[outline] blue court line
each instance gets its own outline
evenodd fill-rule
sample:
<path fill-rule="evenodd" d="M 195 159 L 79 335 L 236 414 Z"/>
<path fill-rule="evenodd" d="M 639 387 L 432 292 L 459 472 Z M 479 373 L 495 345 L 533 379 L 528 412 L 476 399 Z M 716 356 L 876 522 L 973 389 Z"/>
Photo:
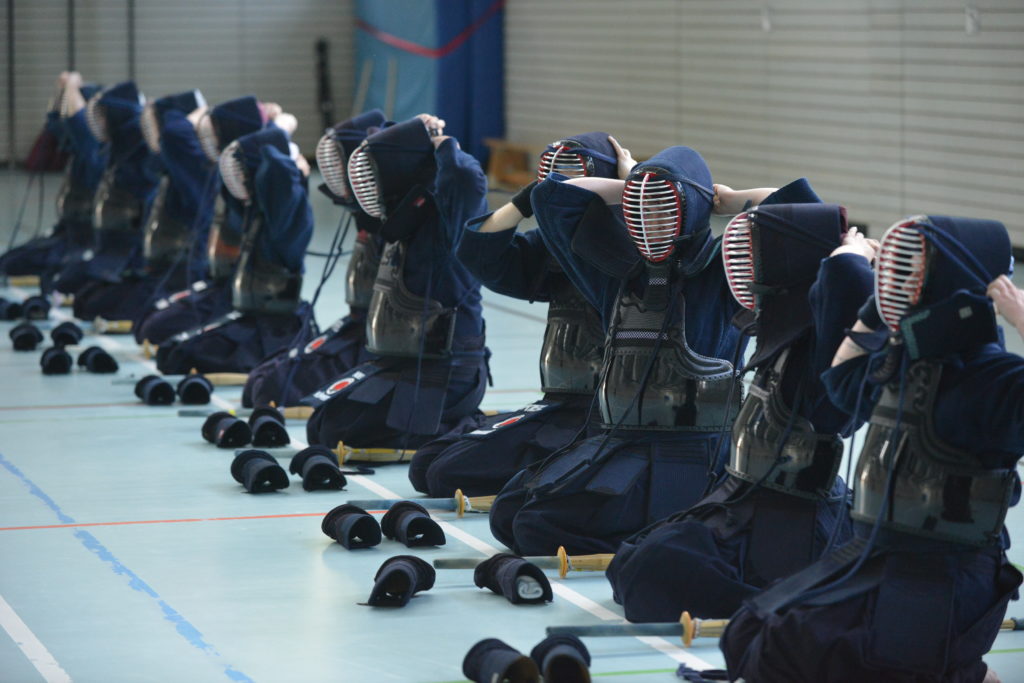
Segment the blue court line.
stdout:
<path fill-rule="evenodd" d="M 201 632 L 159 596 L 159 594 L 136 574 L 122 563 L 95 537 L 87 531 L 76 529 L 73 533 L 87 550 L 109 565 L 114 573 L 128 578 L 129 587 L 148 596 L 154 600 L 161 611 L 164 619 L 174 624 L 176 631 L 192 646 L 217 659 L 222 657 L 214 647 L 203 639 Z M 30 493 L 38 498 L 53 511 L 62 523 L 73 524 L 75 520 L 63 512 L 56 502 L 44 492 L 0 452 L 0 465 L 21 481 L 28 489 Z M 249 676 L 227 664 L 223 672 L 230 680 L 242 683 L 253 683 Z"/>

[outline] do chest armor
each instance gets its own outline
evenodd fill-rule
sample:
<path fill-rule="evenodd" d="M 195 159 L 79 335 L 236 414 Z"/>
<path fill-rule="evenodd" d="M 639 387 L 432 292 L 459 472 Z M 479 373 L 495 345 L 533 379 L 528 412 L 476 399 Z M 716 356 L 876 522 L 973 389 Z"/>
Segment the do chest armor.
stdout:
<path fill-rule="evenodd" d="M 543 392 L 582 394 L 593 394 L 599 382 L 603 359 L 604 335 L 598 313 L 564 275 L 554 278 L 548 310 L 547 323 L 540 358 L 540 370 Z"/>
<path fill-rule="evenodd" d="M 857 464 L 855 494 L 852 518 L 871 524 L 881 515 L 881 525 L 895 531 L 974 546 L 992 546 L 998 544 L 1016 480 L 1013 470 L 984 468 L 976 455 L 943 441 L 935 431 L 934 406 L 942 371 L 941 363 L 926 360 L 913 363 L 906 373 L 903 407 L 900 411 L 900 388 L 897 383 L 886 386 L 869 420 L 869 430 Z M 883 505 L 890 468 L 894 468 L 892 490 L 883 511 Z"/>
<path fill-rule="evenodd" d="M 141 225 L 143 205 L 142 201 L 127 191 L 115 185 L 114 180 L 117 167 L 112 165 L 104 173 L 95 197 L 94 210 L 94 224 L 101 235 L 106 232 L 136 233 Z"/>
<path fill-rule="evenodd" d="M 361 308 L 369 308 L 374 290 L 374 285 L 381 262 L 381 254 L 376 239 L 369 237 L 364 240 L 356 239 L 346 273 L 346 302 L 350 307 Z"/>
<path fill-rule="evenodd" d="M 242 233 L 226 229 L 225 223 L 228 215 L 227 204 L 219 192 L 215 199 L 208 239 L 207 250 L 210 278 L 215 281 L 222 282 L 229 280 L 233 275 L 239 260 L 242 240 Z"/>
<path fill-rule="evenodd" d="M 61 220 L 79 223 L 92 223 L 93 217 L 93 193 L 72 181 L 71 176 L 71 162 L 65 174 L 64 182 L 57 198 L 57 214 Z"/>
<path fill-rule="evenodd" d="M 789 494 L 809 498 L 820 498 L 829 494 L 842 459 L 842 441 L 837 435 L 817 434 L 808 420 L 794 415 L 783 399 L 781 385 L 789 364 L 789 348 L 781 353 L 775 364 L 758 370 L 733 426 L 731 455 L 727 470 L 738 478 Z"/>
<path fill-rule="evenodd" d="M 241 312 L 269 314 L 286 314 L 294 312 L 300 301 L 302 278 L 300 273 L 293 272 L 284 266 L 267 261 L 262 256 L 256 244 L 257 237 L 264 226 L 262 216 L 259 212 L 253 210 L 251 222 L 246 231 L 241 246 L 241 254 L 232 285 L 232 300 L 234 309 Z"/>
<path fill-rule="evenodd" d="M 606 342 L 604 362 L 609 365 L 598 390 L 598 399 L 604 428 L 619 425 L 627 429 L 673 431 L 717 431 L 734 418 L 739 406 L 741 394 L 732 364 L 722 359 L 704 356 L 689 348 L 685 335 L 685 300 L 679 308 L 679 323 L 666 325 L 666 316 L 672 315 L 669 297 L 670 265 L 648 265 L 648 287 L 642 299 L 628 293 L 621 297 Z"/>
<path fill-rule="evenodd" d="M 188 249 L 190 241 L 189 226 L 167 215 L 164 210 L 167 196 L 170 186 L 170 179 L 165 175 L 160 182 L 144 228 L 144 255 L 150 268 L 162 269 L 171 266 L 180 253 Z"/>
<path fill-rule="evenodd" d="M 388 242 L 382 254 L 370 302 L 367 320 L 367 351 L 382 356 L 441 358 L 450 356 L 456 320 L 457 309 L 444 307 L 440 302 L 415 295 L 407 288 L 403 276 L 408 247 L 401 241 Z"/>

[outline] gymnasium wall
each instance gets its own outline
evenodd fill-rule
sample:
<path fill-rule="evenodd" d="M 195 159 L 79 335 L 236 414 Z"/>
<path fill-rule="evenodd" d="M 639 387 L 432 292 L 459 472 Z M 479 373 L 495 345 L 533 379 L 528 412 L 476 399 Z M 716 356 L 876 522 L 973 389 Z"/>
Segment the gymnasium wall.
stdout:
<path fill-rule="evenodd" d="M 150 98 L 198 86 L 211 104 L 243 94 L 254 94 L 265 100 L 276 101 L 298 117 L 299 127 L 295 138 L 309 158 L 323 130 L 317 102 L 315 41 L 321 37 L 328 38 L 331 83 L 337 120 L 349 116 L 354 86 L 353 0 L 133 0 L 80 0 L 74 3 L 75 66 L 85 79 L 110 84 L 130 78 L 128 37 L 129 11 L 133 6 L 135 31 L 135 79 Z M 17 158 L 23 159 L 40 128 L 56 75 L 68 67 L 68 0 L 14 0 L 15 100 L 15 147 Z M 8 157 L 8 20 L 5 3 L 0 9 L 0 134 L 0 160 Z"/>
<path fill-rule="evenodd" d="M 506 9 L 507 138 L 541 145 L 566 134 L 607 129 L 636 154 L 650 154 L 673 143 L 696 147 L 707 158 L 716 180 L 736 188 L 777 185 L 806 174 L 825 200 L 848 205 L 852 219 L 868 222 L 875 236 L 904 214 L 925 212 L 995 218 L 1006 222 L 1018 246 L 1024 245 L 1024 223 L 1018 210 L 1024 186 L 1024 2 L 1013 0 L 619 0 L 511 0 Z"/>

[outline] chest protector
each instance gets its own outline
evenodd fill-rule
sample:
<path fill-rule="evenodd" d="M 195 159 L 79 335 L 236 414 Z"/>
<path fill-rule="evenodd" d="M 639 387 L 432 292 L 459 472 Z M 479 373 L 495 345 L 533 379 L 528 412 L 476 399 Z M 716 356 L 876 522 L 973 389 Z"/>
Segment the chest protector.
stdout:
<path fill-rule="evenodd" d="M 758 370 L 733 426 L 731 455 L 727 470 L 740 479 L 793 495 L 815 499 L 829 495 L 842 459 L 842 441 L 837 435 L 817 434 L 808 420 L 792 413 L 782 397 L 781 385 L 789 364 L 789 348 L 781 353 L 773 366 L 764 366 Z"/>
<path fill-rule="evenodd" d="M 225 224 L 228 216 L 227 204 L 219 192 L 215 199 L 212 219 L 209 232 L 207 250 L 210 278 L 216 282 L 223 282 L 228 280 L 233 276 L 240 257 L 242 238 L 242 232 L 227 229 Z"/>
<path fill-rule="evenodd" d="M 407 247 L 400 241 L 388 243 L 384 249 L 374 286 L 367 319 L 367 351 L 382 356 L 419 357 L 428 358 L 443 358 L 451 354 L 457 312 L 456 308 L 446 308 L 438 301 L 417 296 L 406 287 L 403 276 Z"/>
<path fill-rule="evenodd" d="M 302 275 L 291 271 L 284 266 L 267 261 L 262 257 L 256 243 L 258 235 L 263 228 L 263 221 L 260 213 L 254 211 L 251 222 L 242 241 L 241 254 L 232 284 L 232 300 L 234 309 L 241 312 L 274 315 L 293 313 L 299 305 L 301 292 Z"/>
<path fill-rule="evenodd" d="M 110 167 L 104 174 L 95 197 L 94 210 L 94 225 L 99 232 L 102 240 L 103 233 L 134 233 L 138 231 L 141 225 L 143 206 L 143 201 L 121 188 L 114 185 L 114 178 L 116 171 L 116 167 Z"/>
<path fill-rule="evenodd" d="M 79 223 L 92 223 L 93 215 L 93 193 L 72 181 L 69 173 L 65 173 L 65 180 L 57 198 L 57 214 L 61 220 Z"/>
<path fill-rule="evenodd" d="M 940 540 L 976 546 L 998 545 L 1016 479 L 1011 469 L 985 469 L 975 454 L 944 442 L 935 431 L 934 406 L 942 371 L 941 363 L 926 360 L 913 363 L 906 373 L 902 412 L 900 408 L 900 386 L 894 383 L 886 386 L 869 420 L 869 430 L 857 464 L 855 494 L 852 518 L 871 524 L 881 515 L 881 523 L 887 529 Z M 886 510 L 882 509 L 890 467 L 894 467 L 892 489 Z"/>
<path fill-rule="evenodd" d="M 689 348 L 685 335 L 685 300 L 679 307 L 679 323 L 666 325 L 666 317 L 673 314 L 669 304 L 669 266 L 648 266 L 648 286 L 643 300 L 629 293 L 621 297 L 606 342 L 605 361 L 609 366 L 598 389 L 598 397 L 604 429 L 620 425 L 625 429 L 672 431 L 718 431 L 736 416 L 742 395 L 732 364 L 725 360 L 701 355 Z"/>
<path fill-rule="evenodd" d="M 166 196 L 170 186 L 169 178 L 164 176 L 161 180 L 147 218 L 144 231 L 144 255 L 150 268 L 160 270 L 171 266 L 178 255 L 189 248 L 190 241 L 189 226 L 167 215 L 165 211 Z"/>
<path fill-rule="evenodd" d="M 377 241 L 371 236 L 366 236 L 365 240 L 357 236 L 346 273 L 346 303 L 352 308 L 369 308 L 374 290 L 374 286 L 381 260 L 381 256 Z"/>
<path fill-rule="evenodd" d="M 600 378 L 603 359 L 604 334 L 597 311 L 592 306 L 564 276 L 553 277 L 551 297 L 548 308 L 547 323 L 540 358 L 540 371 L 543 392 L 550 392 L 592 395 L 596 389 Z"/>

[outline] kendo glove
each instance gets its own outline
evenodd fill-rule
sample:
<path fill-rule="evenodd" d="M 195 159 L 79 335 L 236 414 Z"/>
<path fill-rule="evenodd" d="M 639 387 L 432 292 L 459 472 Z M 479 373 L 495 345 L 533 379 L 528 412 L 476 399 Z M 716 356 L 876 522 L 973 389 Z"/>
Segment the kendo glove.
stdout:
<path fill-rule="evenodd" d="M 871 330 L 876 330 L 883 326 L 883 322 L 880 316 L 875 296 L 871 294 L 858 311 L 858 320 L 860 321 Z"/>
<path fill-rule="evenodd" d="M 512 196 L 510 201 L 522 215 L 525 219 L 533 216 L 533 211 L 530 199 L 532 192 L 538 181 L 535 180 L 525 186 Z"/>

